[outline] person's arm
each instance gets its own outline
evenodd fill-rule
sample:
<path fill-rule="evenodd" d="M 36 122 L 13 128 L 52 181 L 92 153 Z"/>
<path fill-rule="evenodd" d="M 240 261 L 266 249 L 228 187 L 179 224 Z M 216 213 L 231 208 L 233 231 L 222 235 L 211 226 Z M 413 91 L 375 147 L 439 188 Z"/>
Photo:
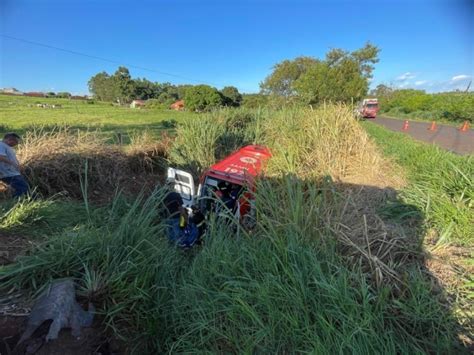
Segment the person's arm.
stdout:
<path fill-rule="evenodd" d="M 2 162 L 13 166 L 17 168 L 19 168 L 19 166 L 14 162 L 8 159 L 7 156 L 1 155 L 0 156 L 0 162 Z"/>

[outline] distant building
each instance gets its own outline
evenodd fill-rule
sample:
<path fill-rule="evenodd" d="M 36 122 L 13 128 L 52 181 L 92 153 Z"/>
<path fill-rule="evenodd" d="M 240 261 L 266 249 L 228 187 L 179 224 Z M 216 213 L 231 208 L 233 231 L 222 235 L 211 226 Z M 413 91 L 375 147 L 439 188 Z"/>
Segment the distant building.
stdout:
<path fill-rule="evenodd" d="M 185 105 L 184 104 L 184 100 L 179 100 L 170 105 L 170 109 L 181 111 L 184 110 Z"/>
<path fill-rule="evenodd" d="M 8 95 L 22 95 L 24 94 L 15 88 L 5 88 L 0 90 L 0 93 Z"/>
<path fill-rule="evenodd" d="M 46 97 L 46 94 L 42 92 L 28 92 L 23 94 L 25 95 L 23 96 L 34 97 Z"/>
<path fill-rule="evenodd" d="M 146 100 L 133 100 L 131 104 L 130 103 L 130 108 L 140 108 L 145 106 L 146 102 Z"/>

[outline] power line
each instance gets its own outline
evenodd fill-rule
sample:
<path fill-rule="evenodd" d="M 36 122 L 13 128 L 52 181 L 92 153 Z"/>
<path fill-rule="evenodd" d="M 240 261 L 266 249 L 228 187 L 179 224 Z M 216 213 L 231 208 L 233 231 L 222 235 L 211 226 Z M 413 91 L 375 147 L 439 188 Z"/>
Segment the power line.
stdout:
<path fill-rule="evenodd" d="M 214 83 L 198 80 L 175 74 L 135 65 L 129 64 L 106 58 L 88 54 L 54 46 L 25 39 L 15 37 L 3 34 L 0 34 L 0 36 L 6 38 L 30 44 L 60 51 L 75 55 L 81 56 L 110 63 L 124 66 L 141 70 L 146 71 L 177 78 L 194 82 L 207 84 L 215 86 L 222 86 L 222 85 Z"/>

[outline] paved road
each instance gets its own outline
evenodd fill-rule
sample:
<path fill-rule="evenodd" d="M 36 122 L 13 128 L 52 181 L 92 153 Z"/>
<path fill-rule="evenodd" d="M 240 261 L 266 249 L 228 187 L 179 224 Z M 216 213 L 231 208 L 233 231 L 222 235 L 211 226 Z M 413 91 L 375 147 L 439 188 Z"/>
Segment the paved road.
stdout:
<path fill-rule="evenodd" d="M 441 147 L 456 153 L 465 155 L 474 153 L 474 130 L 470 129 L 465 132 L 461 132 L 458 127 L 437 124 L 437 128 L 434 132 L 429 130 L 431 123 L 415 121 L 409 121 L 409 126 L 408 130 L 402 130 L 405 120 L 382 117 L 378 117 L 375 119 L 370 121 L 383 126 L 393 131 L 405 133 L 418 140 L 439 145 Z"/>

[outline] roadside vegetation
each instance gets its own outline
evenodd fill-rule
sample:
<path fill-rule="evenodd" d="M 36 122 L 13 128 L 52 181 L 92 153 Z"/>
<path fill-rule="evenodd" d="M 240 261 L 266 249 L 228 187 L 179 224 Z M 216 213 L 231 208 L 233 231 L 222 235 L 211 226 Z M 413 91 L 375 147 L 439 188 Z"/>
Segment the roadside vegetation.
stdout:
<path fill-rule="evenodd" d="M 460 156 L 443 150 L 433 145 L 417 142 L 402 134 L 389 131 L 366 121 L 363 125 L 386 155 L 390 157 L 406 171 L 408 183 L 400 192 L 399 196 L 404 202 L 417 207 L 424 215 L 423 226 L 426 230 L 425 248 L 431 255 L 427 263 L 431 272 L 435 273 L 451 295 L 452 302 L 460 319 L 471 333 L 474 334 L 474 310 L 472 303 L 474 296 L 474 265 L 472 261 L 474 257 L 474 155 Z"/>
<path fill-rule="evenodd" d="M 432 230 L 433 241 L 437 243 L 452 243 L 474 247 L 474 155 L 460 156 L 437 147 L 433 145 L 417 142 L 402 134 L 389 131 L 365 121 L 364 126 L 382 149 L 385 154 L 393 158 L 406 172 L 409 183 L 402 193 L 405 200 L 414 205 L 424 212 L 426 226 Z"/>
<path fill-rule="evenodd" d="M 227 109 L 184 120 L 177 126 L 175 140 L 161 142 L 160 163 L 191 169 L 196 176 L 206 167 L 242 145 L 253 143 L 268 145 L 274 155 L 257 189 L 257 227 L 250 232 L 211 221 L 203 246 L 184 253 L 168 245 L 161 212 L 164 192 L 159 181 L 163 170 L 156 170 L 155 187 L 127 195 L 127 185 L 144 186 L 123 179 L 115 191 L 98 189 L 99 196 L 92 195 L 104 159 L 109 156 L 141 162 L 132 152 L 140 151 L 140 146 L 118 147 L 98 141 L 91 151 L 81 149 L 89 144 L 87 135 L 64 131 L 44 136 L 49 145 L 61 148 L 66 140 L 76 142 L 66 148 L 82 152 L 81 161 L 65 159 L 62 151 L 48 159 L 42 154 L 41 136 L 32 136 L 20 150 L 20 156 L 28 153 L 25 166 L 34 176 L 48 168 L 48 176 L 61 175 L 61 170 L 78 171 L 71 180 L 62 181 L 61 190 L 81 192 L 62 199 L 41 189 L 44 199 L 26 201 L 14 207 L 4 204 L 0 217 L 2 233 L 24 233 L 38 225 L 33 245 L 14 263 L 0 268 L 1 288 L 7 294 L 20 290 L 33 292 L 50 280 L 63 277 L 74 277 L 80 286 L 80 296 L 94 301 L 108 333 L 124 340 L 129 350 L 136 353 L 176 352 L 247 353 L 253 352 L 380 353 L 468 353 L 469 336 L 466 323 L 463 328 L 444 287 L 426 269 L 425 235 L 438 214 L 412 198 L 401 196 L 398 191 L 410 186 L 413 176 L 391 160 L 387 160 L 352 115 L 352 109 L 342 105 L 326 105 L 316 109 L 257 110 Z M 456 162 L 459 169 L 451 187 L 443 185 L 442 180 L 433 180 L 431 189 L 461 194 L 466 165 Z M 470 244 L 467 227 L 456 220 L 455 238 Z M 70 202 L 74 216 L 50 212 Z M 465 200 L 472 192 L 468 184 L 460 203 L 472 208 Z M 124 171 L 135 178 L 143 169 Z"/>
<path fill-rule="evenodd" d="M 428 94 L 423 91 L 410 89 L 396 90 L 390 88 L 384 85 L 380 85 L 370 93 L 379 99 L 381 109 L 380 113 L 390 116 L 402 118 L 410 118 L 426 120 L 432 120 L 453 123 L 458 123 L 464 121 L 469 121 L 474 124 L 474 92 L 469 92 L 465 93 L 459 92 Z"/>

